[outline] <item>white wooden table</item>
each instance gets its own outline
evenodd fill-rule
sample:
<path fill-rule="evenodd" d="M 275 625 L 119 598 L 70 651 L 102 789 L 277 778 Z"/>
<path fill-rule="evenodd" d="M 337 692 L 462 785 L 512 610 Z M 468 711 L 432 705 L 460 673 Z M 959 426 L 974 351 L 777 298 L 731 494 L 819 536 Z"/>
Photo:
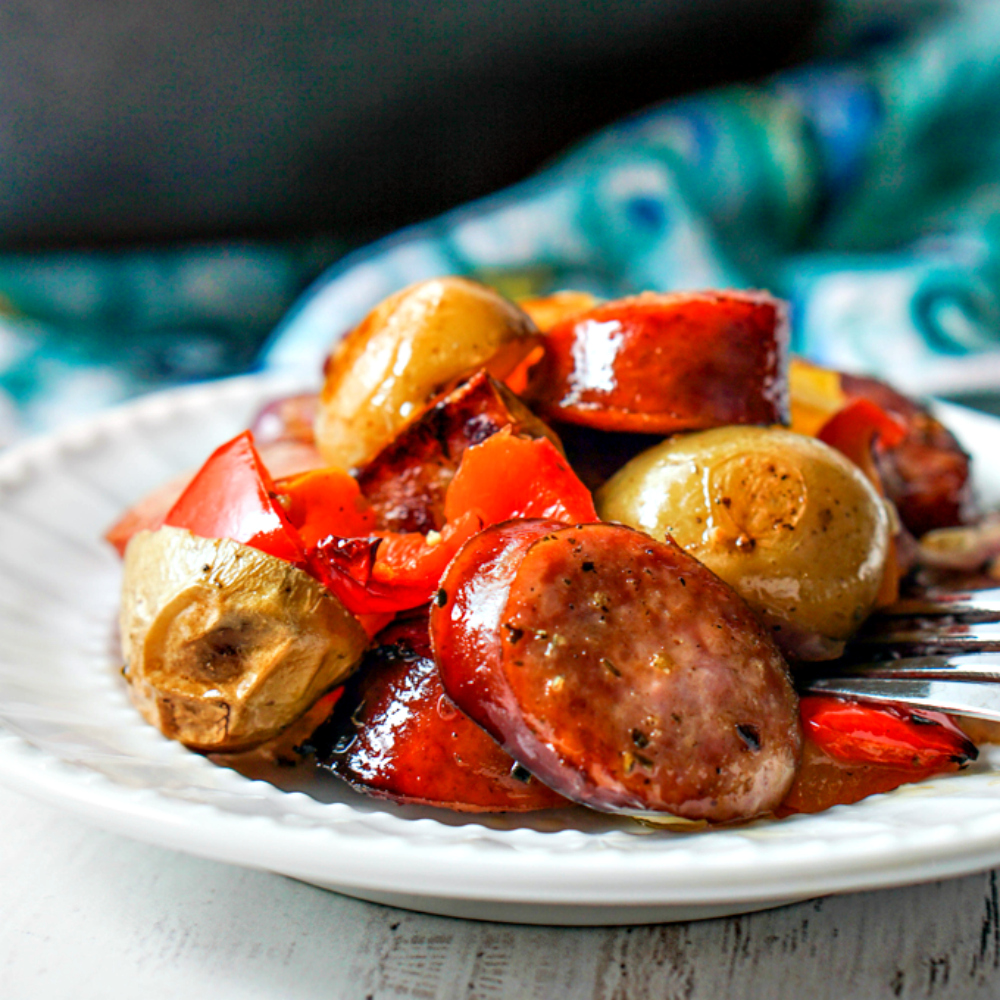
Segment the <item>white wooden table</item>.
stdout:
<path fill-rule="evenodd" d="M 496 1000 L 625 1000 L 794 998 L 798 1000 L 868 1000 L 872 998 L 997 998 L 1000 994 L 1000 888 L 997 871 L 918 887 L 828 898 L 752 915 L 692 923 L 628 928 L 562 929 L 489 924 L 433 917 L 360 902 L 276 876 L 188 857 L 107 834 L 53 808 L 0 788 L 0 999 L 5 1000 L 173 1000 L 281 998 Z"/>

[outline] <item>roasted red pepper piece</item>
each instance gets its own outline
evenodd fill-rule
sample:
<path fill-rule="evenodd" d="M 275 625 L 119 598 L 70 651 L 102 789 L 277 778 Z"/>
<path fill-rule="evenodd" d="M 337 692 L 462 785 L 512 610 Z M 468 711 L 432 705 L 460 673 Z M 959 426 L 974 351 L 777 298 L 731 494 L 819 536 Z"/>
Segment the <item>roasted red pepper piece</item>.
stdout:
<path fill-rule="evenodd" d="M 936 528 L 948 527 L 970 522 L 975 510 L 971 489 L 970 460 L 956 439 L 927 409 L 878 380 L 845 373 L 841 375 L 842 390 L 848 399 L 867 398 L 902 422 L 906 432 L 904 438 L 889 448 L 883 441 L 876 449 L 876 461 L 888 496 L 895 503 L 904 524 L 917 537 Z"/>
<path fill-rule="evenodd" d="M 553 444 L 545 438 L 523 440 L 506 429 L 467 450 L 444 501 L 448 522 L 433 538 L 419 533 L 373 533 L 374 515 L 353 478 L 337 469 L 314 470 L 276 484 L 263 466 L 249 430 L 223 445 L 205 463 L 168 513 L 164 523 L 189 530 L 204 537 L 233 539 L 302 567 L 322 582 L 351 612 L 359 616 L 385 616 L 429 602 L 442 573 L 460 546 L 485 525 L 512 518 L 546 516 L 569 522 L 597 520 L 592 499 Z"/>
<path fill-rule="evenodd" d="M 534 437 L 555 435 L 512 393 L 482 370 L 460 386 L 434 401 L 425 412 L 402 431 L 356 474 L 359 486 L 377 514 L 379 529 L 395 532 L 427 532 L 442 529 L 445 523 L 443 499 L 467 448 L 482 442 L 510 424 L 516 434 Z"/>
<path fill-rule="evenodd" d="M 944 772 L 957 770 L 978 755 L 976 748 L 945 714 L 930 712 L 914 712 L 902 707 L 851 702 L 831 697 L 809 696 L 801 699 L 800 709 L 804 733 L 802 761 L 793 786 L 776 814 L 782 816 L 797 813 L 818 813 L 840 804 L 850 804 Z"/>
<path fill-rule="evenodd" d="M 356 480 L 346 472 L 332 467 L 327 467 L 306 472 L 276 483 L 276 490 L 280 495 L 288 519 L 297 530 L 307 550 L 331 535 L 354 538 L 370 536 L 375 527 L 375 513 L 362 495 Z"/>
<path fill-rule="evenodd" d="M 199 470 L 164 518 L 165 525 L 186 529 L 199 536 L 207 538 L 224 538 L 245 544 L 280 559 L 301 566 L 305 560 L 302 545 L 297 533 L 278 501 L 276 488 L 256 449 L 251 432 L 245 431 L 217 449 Z"/>
<path fill-rule="evenodd" d="M 826 421 L 817 435 L 820 440 L 841 452 L 862 470 L 877 489 L 884 494 L 881 478 L 875 464 L 874 449 L 876 442 L 883 448 L 892 448 L 899 444 L 906 435 L 906 427 L 904 423 L 870 400 L 858 398 L 850 402 Z"/>
<path fill-rule="evenodd" d="M 330 537 L 311 547 L 310 556 L 318 576 L 353 613 L 405 610 L 429 602 L 447 565 L 461 547 L 475 533 L 492 524 L 512 519 L 544 517 L 567 523 L 593 522 L 598 520 L 590 494 L 552 443 L 544 438 L 531 439 L 519 437 L 506 428 L 467 450 L 445 496 L 446 525 L 434 538 L 417 533 L 380 533 L 381 540 L 367 573 L 358 573 L 358 563 L 346 558 L 345 539 Z"/>
<path fill-rule="evenodd" d="M 376 551 L 381 539 L 347 539 L 331 535 L 310 549 L 308 555 L 308 570 L 330 590 L 350 612 L 356 615 L 369 614 L 392 614 L 427 601 L 422 592 L 414 594 L 402 588 L 376 583 L 372 578 Z"/>
<path fill-rule="evenodd" d="M 468 449 L 446 495 L 445 514 L 449 522 L 469 511 L 477 511 L 485 527 L 515 518 L 545 518 L 571 523 L 594 522 L 598 520 L 591 495 L 553 444 L 546 438 L 527 439 L 516 435 L 506 428 L 479 444 Z"/>
<path fill-rule="evenodd" d="M 444 570 L 459 548 L 474 534 L 482 528 L 482 520 L 476 511 L 468 511 L 445 525 L 441 532 L 428 536 L 417 533 L 384 533 L 374 566 L 373 579 L 388 586 L 415 588 L 426 595 L 424 601 L 430 599 Z"/>
<path fill-rule="evenodd" d="M 148 494 L 131 507 L 105 534 L 106 540 L 112 544 L 122 556 L 132 536 L 142 530 L 154 531 L 163 525 L 165 518 L 194 477 L 194 471 L 182 474 Z M 254 435 L 254 447 L 264 466 L 276 481 L 323 465 L 322 460 L 317 451 L 308 444 L 290 439 L 262 442 Z"/>
<path fill-rule="evenodd" d="M 493 524 L 512 519 L 547 518 L 568 523 L 592 522 L 598 520 L 591 495 L 549 439 L 516 436 L 508 426 L 480 443 L 467 448 L 445 496 L 446 525 L 434 540 L 419 534 L 385 534 L 374 567 L 373 579 L 386 584 L 423 589 L 428 601 L 451 558 L 473 534 Z"/>
<path fill-rule="evenodd" d="M 923 771 L 946 770 L 955 765 L 963 765 L 978 756 L 977 748 L 947 716 L 939 712 L 910 710 L 901 706 L 854 702 L 827 696 L 808 696 L 801 699 L 800 710 L 804 733 L 832 758 L 847 764 L 870 764 Z"/>
<path fill-rule="evenodd" d="M 426 615 L 395 623 L 381 634 L 332 715 L 306 742 L 321 764 L 363 792 L 398 802 L 426 804 L 464 811 L 526 811 L 567 805 L 566 801 L 523 769 L 483 730 L 459 710 L 445 694 L 430 650 Z"/>
<path fill-rule="evenodd" d="M 444 528 L 436 544 L 417 533 L 362 539 L 346 539 L 335 536 L 325 538 L 309 550 L 310 571 L 328 587 L 349 610 L 356 615 L 400 612 L 426 604 L 433 595 L 440 577 L 448 563 L 464 542 L 481 528 L 478 517 L 471 514 Z"/>

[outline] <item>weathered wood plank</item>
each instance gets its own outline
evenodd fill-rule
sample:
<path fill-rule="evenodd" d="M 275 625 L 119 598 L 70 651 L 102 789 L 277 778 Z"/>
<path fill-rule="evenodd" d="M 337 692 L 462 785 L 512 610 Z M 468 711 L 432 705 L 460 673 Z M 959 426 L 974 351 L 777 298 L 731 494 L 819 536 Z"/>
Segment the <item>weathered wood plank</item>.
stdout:
<path fill-rule="evenodd" d="M 992 1000 L 1000 995 L 1000 911 L 997 871 L 918 887 L 824 899 L 767 912 L 705 922 L 629 928 L 566 929 L 510 926 L 439 918 L 363 903 L 282 878 L 178 855 L 104 833 L 15 794 L 0 789 L 0 994 L 3 998 L 120 1000 L 210 996 L 215 1000 L 298 997 L 355 1000 L 552 1000 L 768 1000 L 780 996 L 817 1000 Z"/>

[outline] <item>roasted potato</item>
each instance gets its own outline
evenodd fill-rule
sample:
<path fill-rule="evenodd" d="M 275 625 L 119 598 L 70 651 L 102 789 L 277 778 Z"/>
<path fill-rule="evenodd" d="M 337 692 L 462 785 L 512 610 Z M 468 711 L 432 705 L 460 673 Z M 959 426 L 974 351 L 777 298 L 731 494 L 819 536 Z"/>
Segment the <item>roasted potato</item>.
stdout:
<path fill-rule="evenodd" d="M 126 550 L 120 623 L 126 675 L 133 701 L 145 718 L 169 737 L 202 751 L 245 750 L 274 736 L 306 710 L 319 697 L 353 671 L 368 641 L 358 621 L 319 583 L 294 566 L 236 542 L 201 538 L 179 528 L 165 527 L 153 532 L 139 531 Z"/>
<path fill-rule="evenodd" d="M 366 463 L 441 391 L 481 366 L 498 379 L 507 377 L 541 340 L 535 325 L 522 310 L 486 287 L 458 277 L 433 279 L 410 287 L 386 299 L 340 342 L 328 362 L 316 425 L 316 443 L 329 463 L 350 470 Z"/>
<path fill-rule="evenodd" d="M 884 503 L 862 473 L 838 452 L 819 441 L 778 428 L 724 427 L 671 438 L 634 458 L 599 490 L 596 499 L 600 517 L 634 526 L 659 539 L 668 535 L 737 590 L 773 630 L 781 646 L 783 628 L 836 641 L 848 638 L 872 610 L 889 552 L 890 518 Z"/>

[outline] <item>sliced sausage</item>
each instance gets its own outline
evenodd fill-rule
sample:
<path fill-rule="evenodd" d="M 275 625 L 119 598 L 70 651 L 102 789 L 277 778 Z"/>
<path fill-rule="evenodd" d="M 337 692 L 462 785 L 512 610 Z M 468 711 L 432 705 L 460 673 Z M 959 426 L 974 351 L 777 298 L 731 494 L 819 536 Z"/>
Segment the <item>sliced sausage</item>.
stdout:
<path fill-rule="evenodd" d="M 430 648 L 426 615 L 391 625 L 378 636 L 378 645 L 369 652 L 359 674 L 350 682 L 331 716 L 308 741 L 321 764 L 362 792 L 397 802 L 433 805 L 467 812 L 528 811 L 567 805 L 566 801 L 519 766 L 488 734 L 457 709 L 444 692 Z"/>
<path fill-rule="evenodd" d="M 432 641 L 446 691 L 460 707 L 495 736 L 518 761 L 566 797 L 596 809 L 633 814 L 664 812 L 694 820 L 729 821 L 766 813 L 779 805 L 794 777 L 801 740 L 796 700 L 782 657 L 745 604 L 728 586 L 671 542 L 661 542 L 621 525 L 592 524 L 569 527 L 546 520 L 501 524 L 473 538 L 451 563 L 431 612 Z"/>
<path fill-rule="evenodd" d="M 788 422 L 786 371 L 789 334 L 783 304 L 764 293 L 730 292 L 646 294 L 607 303 L 558 323 L 545 336 L 545 355 L 532 372 L 526 398 L 547 418 L 608 430 L 665 434 L 737 423 L 768 424 Z"/>

